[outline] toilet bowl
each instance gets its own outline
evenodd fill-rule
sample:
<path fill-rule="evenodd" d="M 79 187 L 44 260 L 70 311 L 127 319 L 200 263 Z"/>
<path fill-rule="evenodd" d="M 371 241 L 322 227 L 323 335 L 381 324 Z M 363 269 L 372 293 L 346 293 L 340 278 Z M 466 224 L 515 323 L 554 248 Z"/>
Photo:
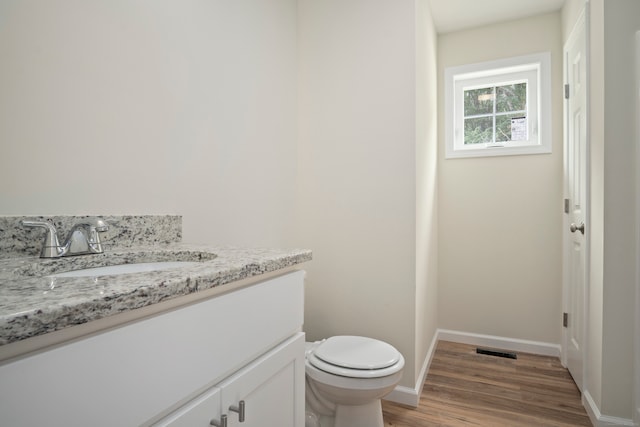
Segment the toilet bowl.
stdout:
<path fill-rule="evenodd" d="M 313 417 L 319 419 L 320 427 L 383 427 L 381 399 L 395 388 L 401 379 L 404 360 L 402 354 L 389 344 L 371 338 L 356 336 L 336 336 L 314 343 L 307 343 L 305 360 L 306 382 L 306 407 Z"/>

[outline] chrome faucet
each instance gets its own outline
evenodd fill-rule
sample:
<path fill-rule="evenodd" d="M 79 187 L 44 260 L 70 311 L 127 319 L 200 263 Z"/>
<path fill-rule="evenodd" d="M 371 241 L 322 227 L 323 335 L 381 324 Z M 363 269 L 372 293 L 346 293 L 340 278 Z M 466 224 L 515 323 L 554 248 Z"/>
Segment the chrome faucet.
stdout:
<path fill-rule="evenodd" d="M 73 226 L 67 237 L 64 244 L 60 245 L 56 229 L 51 221 L 38 221 L 24 220 L 20 221 L 21 225 L 28 228 L 44 228 L 46 233 L 42 249 L 40 255 L 41 258 L 55 258 L 74 255 L 93 254 L 103 253 L 103 248 L 100 239 L 99 232 L 106 232 L 109 228 L 108 224 L 101 219 L 88 219 Z"/>

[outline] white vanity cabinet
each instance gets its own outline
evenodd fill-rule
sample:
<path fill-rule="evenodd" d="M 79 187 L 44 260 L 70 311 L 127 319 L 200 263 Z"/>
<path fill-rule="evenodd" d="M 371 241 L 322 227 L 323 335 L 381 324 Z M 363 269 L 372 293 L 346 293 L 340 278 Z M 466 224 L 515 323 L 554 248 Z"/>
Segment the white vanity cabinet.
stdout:
<path fill-rule="evenodd" d="M 157 423 L 153 427 L 182 427 L 209 426 L 212 420 L 220 425 L 254 427 L 276 426 L 281 427 L 296 427 L 304 425 L 304 389 L 304 383 L 298 380 L 304 377 L 304 334 L 299 333 L 217 385 L 213 387 L 164 419 Z"/>
<path fill-rule="evenodd" d="M 264 427 L 268 426 L 281 427 L 300 427 L 304 426 L 305 376 L 304 358 L 305 346 L 304 333 L 299 333 L 266 356 L 248 366 L 221 384 L 222 396 L 222 410 L 228 414 L 228 426 Z M 237 407 L 240 401 L 245 402 L 245 415 L 243 423 L 240 423 L 238 414 L 228 410 L 233 405 Z"/>
<path fill-rule="evenodd" d="M 220 398 L 221 392 L 219 387 L 213 387 L 198 398 L 188 404 L 183 408 L 179 410 L 174 414 L 158 423 L 157 426 L 170 427 L 191 427 L 211 425 L 212 420 L 220 421 L 222 413 Z"/>
<path fill-rule="evenodd" d="M 303 271 L 294 271 L 134 322 L 130 323 L 0 365 L 0 425 L 14 427 L 43 425 L 72 427 L 77 426 L 208 426 L 211 420 L 226 415 L 228 426 L 304 426 L 304 334 L 300 333 L 303 321 Z M 229 410 L 229 406 L 238 406 L 241 399 L 245 401 L 245 422 L 239 423 L 238 414 Z"/>

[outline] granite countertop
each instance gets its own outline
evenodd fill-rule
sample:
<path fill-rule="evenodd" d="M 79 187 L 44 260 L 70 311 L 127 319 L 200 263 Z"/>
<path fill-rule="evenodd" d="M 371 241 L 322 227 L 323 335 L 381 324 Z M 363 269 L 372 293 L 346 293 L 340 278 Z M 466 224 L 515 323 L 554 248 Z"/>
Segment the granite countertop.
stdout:
<path fill-rule="evenodd" d="M 311 260 L 311 250 L 248 249 L 187 245 L 177 243 L 163 246 L 128 248 L 98 254 L 46 260 L 34 256 L 0 259 L 0 346 L 136 309 L 256 276 L 290 267 Z M 160 271 L 95 277 L 53 278 L 51 274 L 70 270 L 136 262 L 171 261 L 198 261 L 196 266 L 181 267 Z"/>

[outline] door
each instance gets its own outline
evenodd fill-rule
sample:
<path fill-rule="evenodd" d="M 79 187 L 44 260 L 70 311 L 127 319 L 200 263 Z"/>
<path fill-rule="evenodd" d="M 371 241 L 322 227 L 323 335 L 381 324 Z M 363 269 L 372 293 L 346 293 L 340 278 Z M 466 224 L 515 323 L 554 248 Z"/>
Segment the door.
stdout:
<path fill-rule="evenodd" d="M 305 398 L 304 392 L 305 382 L 304 354 L 305 348 L 304 333 L 299 332 L 265 354 L 259 357 L 198 397 L 154 425 L 154 427 L 195 427 L 199 426 L 238 427 L 263 427 L 267 426 L 290 427 L 304 426 Z"/>
<path fill-rule="evenodd" d="M 220 422 L 221 417 L 220 404 L 220 389 L 215 387 L 205 392 L 205 393 L 158 423 L 153 427 L 188 427 L 212 425 L 211 422 Z"/>
<path fill-rule="evenodd" d="M 563 285 L 564 303 L 563 360 L 581 391 L 584 379 L 584 350 L 586 333 L 587 269 L 588 222 L 587 161 L 588 150 L 587 139 L 587 100 L 585 19 L 583 11 L 564 48 L 565 100 L 564 112 L 565 118 L 565 150 L 564 169 L 565 185 L 564 228 L 563 236 L 564 246 L 564 281 Z"/>
<path fill-rule="evenodd" d="M 228 415 L 228 427 L 263 427 L 267 426 L 290 427 L 298 427 L 304 424 L 304 333 L 299 333 L 241 370 L 219 385 L 222 392 L 221 402 L 223 411 Z"/>
<path fill-rule="evenodd" d="M 640 426 L 640 274 L 636 279 L 636 293 L 635 316 L 636 320 L 635 335 L 635 384 L 634 388 L 635 392 L 635 404 L 634 421 Z M 640 30 L 636 34 L 636 88 L 637 92 L 636 103 L 636 170 L 640 170 Z M 640 174 L 636 174 L 636 212 L 640 212 Z M 636 217 L 637 247 L 640 248 L 640 219 L 637 215 Z M 640 254 L 638 252 L 637 265 L 640 265 Z"/>

